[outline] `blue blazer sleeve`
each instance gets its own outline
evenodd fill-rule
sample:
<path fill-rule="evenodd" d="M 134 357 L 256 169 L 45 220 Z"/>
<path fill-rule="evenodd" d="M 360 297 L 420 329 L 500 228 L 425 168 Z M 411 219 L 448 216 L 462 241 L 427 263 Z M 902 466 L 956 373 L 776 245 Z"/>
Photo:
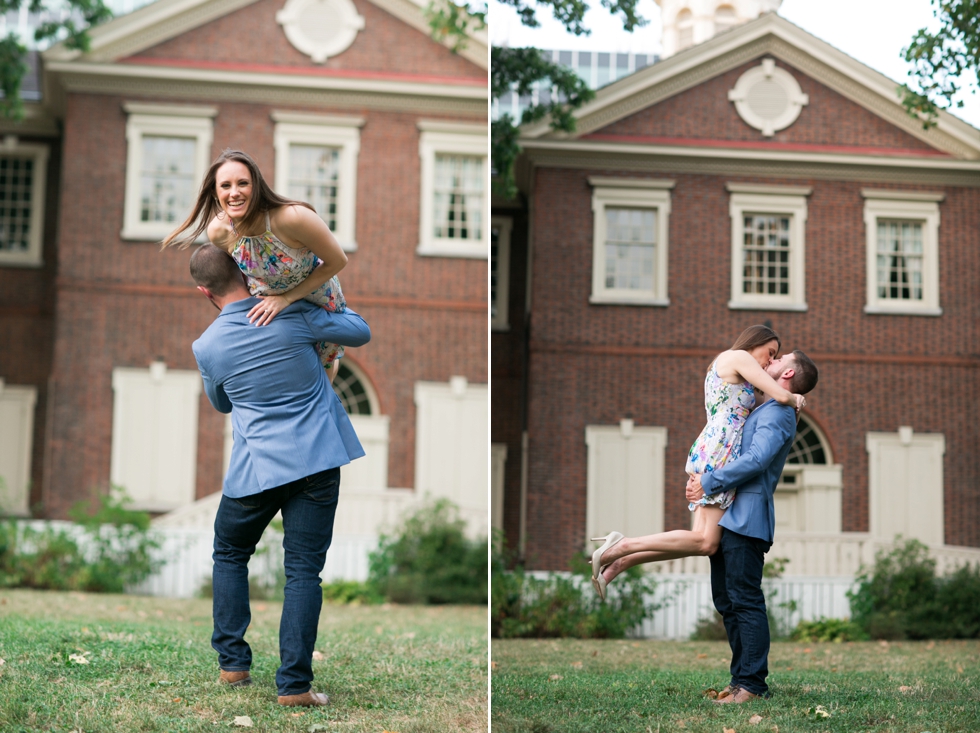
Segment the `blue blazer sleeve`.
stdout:
<path fill-rule="evenodd" d="M 795 411 L 791 408 L 780 405 L 772 405 L 765 416 L 760 415 L 749 445 L 742 445 L 742 453 L 738 458 L 711 472 L 704 474 L 701 479 L 701 484 L 705 494 L 711 495 L 740 486 L 760 475 L 766 470 L 789 439 L 793 438 L 796 430 Z"/>
<path fill-rule="evenodd" d="M 304 316 L 310 328 L 315 342 L 324 341 L 352 347 L 362 346 L 370 341 L 371 333 L 368 324 L 355 312 L 349 308 L 343 313 L 339 313 L 327 311 L 321 307 L 304 310 Z"/>
<path fill-rule="evenodd" d="M 198 350 L 196 342 L 193 347 L 193 349 L 202 377 L 204 388 L 209 400 L 214 408 L 220 412 L 226 414 L 232 412 L 232 404 L 221 384 L 216 383 L 208 373 L 203 356 Z"/>

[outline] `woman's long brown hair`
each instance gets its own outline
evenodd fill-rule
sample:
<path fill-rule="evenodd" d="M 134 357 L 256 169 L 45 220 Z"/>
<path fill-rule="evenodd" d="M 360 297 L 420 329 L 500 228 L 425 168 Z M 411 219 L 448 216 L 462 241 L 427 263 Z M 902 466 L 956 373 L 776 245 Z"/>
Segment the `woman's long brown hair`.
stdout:
<path fill-rule="evenodd" d="M 767 326 L 763 325 L 754 325 L 745 329 L 740 335 L 732 346 L 730 350 L 740 350 L 751 351 L 756 348 L 775 340 L 778 346 L 782 345 L 779 337 L 774 330 Z"/>
<path fill-rule="evenodd" d="M 231 161 L 238 162 L 246 166 L 251 176 L 253 193 L 250 199 L 248 207 L 239 227 L 244 231 L 249 230 L 260 214 L 285 205 L 300 205 L 316 211 L 310 204 L 285 198 L 273 191 L 265 181 L 257 165 L 249 155 L 241 151 L 226 148 L 212 163 L 205 176 L 192 213 L 181 225 L 163 240 L 161 249 L 174 246 L 184 250 L 197 240 L 206 230 L 210 222 L 221 210 L 216 194 L 216 171 L 225 163 Z"/>

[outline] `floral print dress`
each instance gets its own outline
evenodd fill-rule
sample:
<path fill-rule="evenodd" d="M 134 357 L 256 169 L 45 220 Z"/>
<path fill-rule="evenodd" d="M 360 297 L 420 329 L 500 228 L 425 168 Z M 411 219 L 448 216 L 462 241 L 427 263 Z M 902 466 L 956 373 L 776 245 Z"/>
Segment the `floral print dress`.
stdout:
<path fill-rule="evenodd" d="M 723 380 L 718 373 L 713 362 L 709 368 L 705 380 L 705 405 L 707 416 L 707 424 L 690 449 L 685 470 L 689 474 L 702 474 L 710 472 L 739 456 L 744 423 L 755 404 L 754 387 L 747 382 L 731 384 Z M 736 494 L 733 489 L 710 496 L 703 496 L 698 502 L 689 504 L 689 508 L 692 512 L 700 505 L 717 505 L 722 509 L 728 509 Z"/>
<path fill-rule="evenodd" d="M 260 235 L 251 237 L 240 237 L 231 253 L 242 272 L 246 275 L 250 292 L 254 296 L 278 295 L 290 290 L 306 279 L 319 264 L 319 259 L 313 252 L 305 248 L 293 248 L 280 241 L 271 231 L 268 212 L 266 215 L 266 232 Z M 338 280 L 335 275 L 328 282 L 303 298 L 308 301 L 320 305 L 326 310 L 341 313 L 346 311 L 346 302 Z M 322 341 L 315 346 L 321 362 L 325 367 L 344 354 L 343 346 Z"/>

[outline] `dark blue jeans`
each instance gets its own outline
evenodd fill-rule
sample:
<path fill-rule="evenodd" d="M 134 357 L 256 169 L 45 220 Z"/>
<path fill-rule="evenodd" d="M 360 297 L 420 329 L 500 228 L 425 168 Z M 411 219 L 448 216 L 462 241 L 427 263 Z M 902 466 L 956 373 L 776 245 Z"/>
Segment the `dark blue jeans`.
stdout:
<path fill-rule="evenodd" d="M 770 549 L 771 542 L 738 534 L 723 527 L 719 550 L 710 557 L 712 594 L 715 607 L 722 616 L 732 652 L 731 671 L 731 685 L 741 687 L 757 695 L 768 696 L 768 687 L 766 683 L 770 635 L 764 595 L 761 586 L 765 553 Z"/>
<path fill-rule="evenodd" d="M 313 678 L 312 660 L 322 599 L 319 574 L 324 566 L 326 553 L 331 543 L 339 490 L 340 470 L 336 467 L 252 496 L 235 499 L 222 496 L 215 522 L 213 585 L 213 648 L 218 652 L 220 669 L 228 671 L 248 671 L 252 663 L 251 649 L 243 637 L 250 622 L 247 564 L 264 530 L 278 512 L 282 512 L 284 535 L 283 541 L 286 582 L 279 635 L 281 664 L 276 676 L 279 695 L 301 694 L 310 690 Z"/>

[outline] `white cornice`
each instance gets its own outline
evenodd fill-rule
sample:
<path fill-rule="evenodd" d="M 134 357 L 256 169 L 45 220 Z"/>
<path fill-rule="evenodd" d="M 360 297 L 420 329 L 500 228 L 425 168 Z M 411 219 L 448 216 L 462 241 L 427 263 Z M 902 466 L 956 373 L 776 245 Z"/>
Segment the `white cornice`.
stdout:
<path fill-rule="evenodd" d="M 980 159 L 980 131 L 944 111 L 940 111 L 936 127 L 925 131 L 921 123 L 908 115 L 899 100 L 896 82 L 868 67 L 775 14 L 770 13 L 651 66 L 597 91 L 595 99 L 574 112 L 577 122 L 576 134 L 569 136 L 551 131 L 547 120 L 529 125 L 522 131 L 524 138 L 561 137 L 577 138 L 657 103 L 765 54 L 769 54 L 789 64 L 904 131 L 938 149 L 964 159 Z"/>
<path fill-rule="evenodd" d="M 158 104 L 126 101 L 121 104 L 126 114 L 136 114 L 187 117 L 216 117 L 218 113 L 218 108 L 213 106 L 172 105 L 166 104 Z"/>
<path fill-rule="evenodd" d="M 355 127 L 359 128 L 365 125 L 366 119 L 362 116 L 328 115 L 290 111 L 273 110 L 270 114 L 271 119 L 278 123 L 286 123 L 340 127 Z"/>
<path fill-rule="evenodd" d="M 588 181 L 591 186 L 595 187 L 669 190 L 674 188 L 676 184 L 676 180 L 664 179 L 633 178 L 602 176 L 589 176 Z"/>
<path fill-rule="evenodd" d="M 488 128 L 485 124 L 473 123 L 466 123 L 442 120 L 433 120 L 421 119 L 416 122 L 418 130 L 425 132 L 439 132 L 485 136 L 488 134 Z"/>
<path fill-rule="evenodd" d="M 809 196 L 812 192 L 812 187 L 788 186 L 779 185 L 757 184 L 733 183 L 730 182 L 726 184 L 726 190 L 732 193 L 765 194 L 803 196 Z"/>
<path fill-rule="evenodd" d="M 901 201 L 922 201 L 938 203 L 945 200 L 945 193 L 939 192 L 884 189 L 861 189 L 861 195 L 865 198 Z"/>

